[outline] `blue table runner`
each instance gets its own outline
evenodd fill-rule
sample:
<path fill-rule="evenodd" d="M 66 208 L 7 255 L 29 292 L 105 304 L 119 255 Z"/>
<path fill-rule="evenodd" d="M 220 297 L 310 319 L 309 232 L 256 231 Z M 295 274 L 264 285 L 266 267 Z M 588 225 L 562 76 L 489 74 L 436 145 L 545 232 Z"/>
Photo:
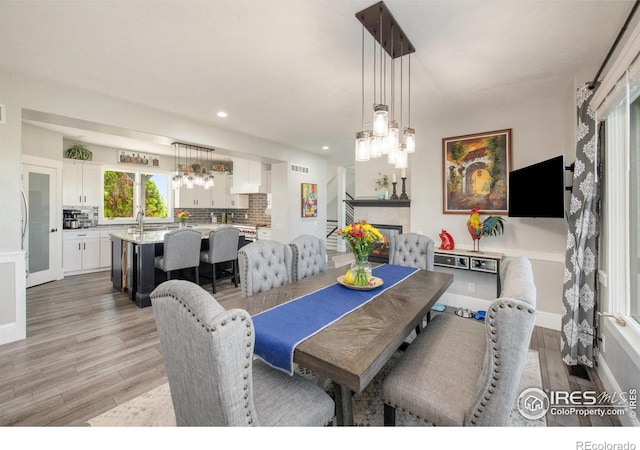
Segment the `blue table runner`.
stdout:
<path fill-rule="evenodd" d="M 293 375 L 293 355 L 295 347 L 300 343 L 376 297 L 419 270 L 414 268 L 386 264 L 373 268 L 373 275 L 382 279 L 385 284 L 372 290 L 353 290 L 336 283 L 252 316 L 255 332 L 255 341 L 254 354 L 271 366 Z"/>

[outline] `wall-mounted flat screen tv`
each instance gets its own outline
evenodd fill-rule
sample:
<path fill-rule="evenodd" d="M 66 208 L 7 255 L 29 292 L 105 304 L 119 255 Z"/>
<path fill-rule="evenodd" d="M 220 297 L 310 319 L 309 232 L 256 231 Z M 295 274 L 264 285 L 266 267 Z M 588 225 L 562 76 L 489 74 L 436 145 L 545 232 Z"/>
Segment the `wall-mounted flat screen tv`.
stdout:
<path fill-rule="evenodd" d="M 563 155 L 509 172 L 509 190 L 508 217 L 539 218 L 563 218 L 565 211 L 565 175 L 565 157 Z"/>

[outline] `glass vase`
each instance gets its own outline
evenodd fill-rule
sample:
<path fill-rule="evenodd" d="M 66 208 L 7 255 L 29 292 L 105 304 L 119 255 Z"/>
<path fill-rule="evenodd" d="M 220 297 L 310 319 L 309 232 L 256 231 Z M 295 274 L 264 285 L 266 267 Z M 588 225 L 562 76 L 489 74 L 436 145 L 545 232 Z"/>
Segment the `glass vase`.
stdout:
<path fill-rule="evenodd" d="M 187 223 L 186 220 L 180 220 L 179 224 L 179 228 L 186 228 L 187 225 L 185 224 Z"/>
<path fill-rule="evenodd" d="M 369 281 L 372 275 L 372 267 L 368 260 L 368 255 L 358 255 L 354 254 L 355 258 L 355 262 L 351 263 L 350 269 L 354 282 L 354 286 L 368 286 Z"/>

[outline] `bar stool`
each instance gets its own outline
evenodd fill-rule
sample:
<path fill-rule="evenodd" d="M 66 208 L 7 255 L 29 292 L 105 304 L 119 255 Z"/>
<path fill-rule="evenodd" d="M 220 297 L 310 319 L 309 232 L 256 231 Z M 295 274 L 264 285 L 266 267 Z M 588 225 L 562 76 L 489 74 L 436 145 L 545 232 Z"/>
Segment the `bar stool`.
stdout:
<path fill-rule="evenodd" d="M 239 230 L 231 226 L 220 228 L 209 233 L 209 250 L 200 252 L 200 262 L 212 265 L 212 292 L 216 294 L 216 264 L 227 262 L 232 262 L 232 275 L 235 288 L 238 284 L 237 268 Z"/>
<path fill-rule="evenodd" d="M 167 273 L 167 280 L 171 279 L 171 272 L 177 270 L 195 268 L 196 283 L 199 284 L 199 275 L 200 251 L 202 239 L 202 235 L 199 231 L 187 228 L 182 228 L 167 233 L 164 237 L 164 248 L 162 256 L 156 256 L 154 260 L 155 267 Z"/>

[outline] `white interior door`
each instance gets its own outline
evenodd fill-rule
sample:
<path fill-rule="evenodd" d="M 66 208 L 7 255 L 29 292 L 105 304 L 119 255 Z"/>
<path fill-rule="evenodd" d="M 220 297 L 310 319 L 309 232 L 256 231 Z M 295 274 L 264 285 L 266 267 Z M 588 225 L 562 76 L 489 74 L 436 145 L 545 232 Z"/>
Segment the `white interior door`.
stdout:
<path fill-rule="evenodd" d="M 23 223 L 23 249 L 27 251 L 27 273 L 26 286 L 29 287 L 45 283 L 62 277 L 61 243 L 61 209 L 58 196 L 58 168 L 24 163 L 22 167 L 22 176 L 23 190 L 26 204 L 22 219 Z"/>

